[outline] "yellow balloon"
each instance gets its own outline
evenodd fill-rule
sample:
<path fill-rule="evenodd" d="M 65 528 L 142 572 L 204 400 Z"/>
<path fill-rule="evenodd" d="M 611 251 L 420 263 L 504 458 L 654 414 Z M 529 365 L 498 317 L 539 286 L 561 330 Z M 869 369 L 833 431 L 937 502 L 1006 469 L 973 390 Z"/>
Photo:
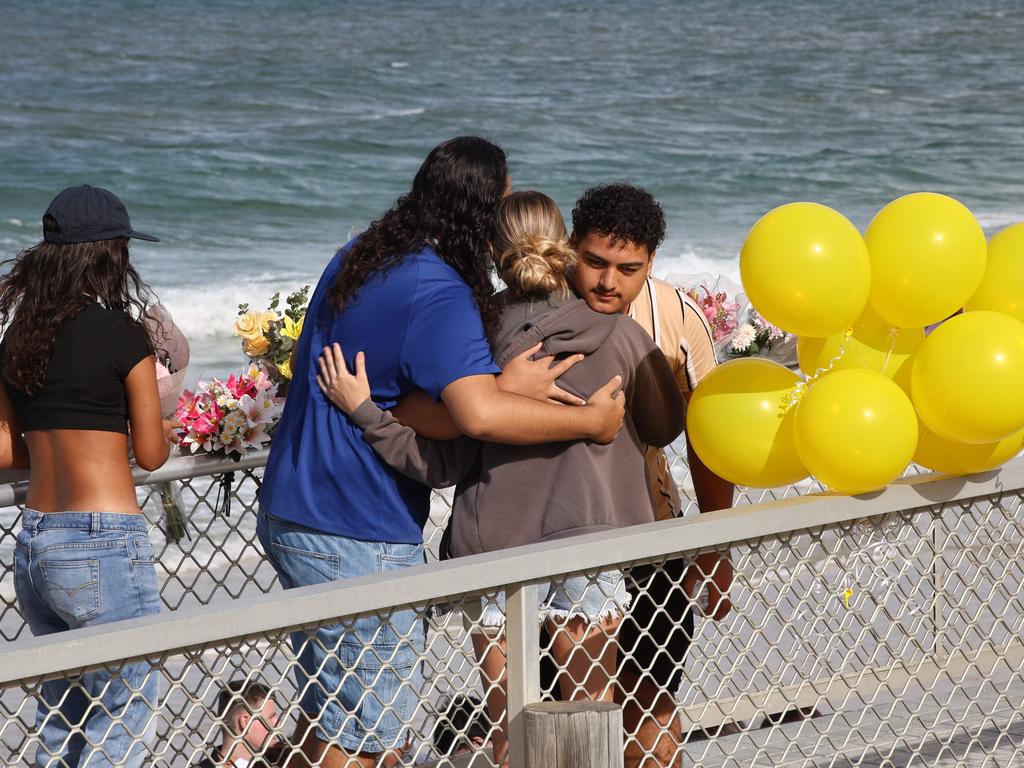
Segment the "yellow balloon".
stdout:
<path fill-rule="evenodd" d="M 992 310 L 1002 312 L 1024 322 L 1024 223 L 1019 223 L 1002 230 L 989 241 L 987 264 L 981 285 L 964 307 L 968 310 Z"/>
<path fill-rule="evenodd" d="M 841 493 L 858 494 L 880 489 L 900 476 L 912 458 L 918 441 L 917 419 L 911 401 L 896 384 L 881 374 L 863 369 L 849 369 L 830 373 L 812 384 L 797 408 L 795 430 L 799 456 L 812 475 L 822 483 Z"/>
<path fill-rule="evenodd" d="M 982 444 L 969 444 L 945 439 L 937 435 L 929 429 L 923 423 L 919 423 L 919 441 L 914 456 L 915 462 L 929 469 L 949 474 L 960 475 L 986 471 L 997 467 L 1014 457 L 1024 448 L 1024 430 L 1018 431 L 1000 441 Z"/>
<path fill-rule="evenodd" d="M 793 392 L 800 380 L 797 375 L 778 363 L 759 358 L 745 358 L 730 361 L 716 368 L 701 381 L 691 397 L 687 413 L 687 433 L 698 456 L 716 474 L 733 483 L 757 487 L 775 487 L 787 485 L 806 477 L 807 473 L 797 455 L 793 432 L 794 412 L 784 408 L 787 395 Z"/>
<path fill-rule="evenodd" d="M 948 440 L 979 444 L 999 441 L 1024 427 L 1024 323 L 1005 314 L 989 311 L 974 311 L 948 319 L 931 333 L 917 352 L 911 377 L 913 401 L 921 420 L 931 431 Z"/>
<path fill-rule="evenodd" d="M 912 392 L 912 371 L 917 354 L 916 350 L 897 370 L 892 378 L 893 380 L 913 403 Z"/>
<path fill-rule="evenodd" d="M 885 322 L 869 305 L 854 324 L 849 338 L 844 334 L 836 334 L 825 338 L 799 337 L 797 341 L 797 354 L 801 370 L 810 377 L 820 369 L 826 369 L 834 359 L 832 370 L 862 368 L 875 371 L 899 382 L 909 376 L 914 352 L 921 346 L 925 338 L 923 329 L 899 329 Z"/>
<path fill-rule="evenodd" d="M 869 225 L 865 235 L 871 262 L 870 304 L 890 324 L 904 328 L 918 328 L 943 320 L 962 307 L 978 288 L 985 270 L 986 246 L 984 233 L 972 213 L 958 201 L 943 195 L 932 193 L 914 193 L 894 200 L 879 211 Z"/>
<path fill-rule="evenodd" d="M 751 229 L 741 250 L 740 265 L 742 283 L 752 305 L 765 319 L 783 329 L 800 335 L 822 337 L 843 331 L 859 317 L 866 303 L 870 286 L 870 260 L 862 237 L 852 223 L 831 208 L 814 203 L 800 202 L 781 206 L 762 216 Z"/>

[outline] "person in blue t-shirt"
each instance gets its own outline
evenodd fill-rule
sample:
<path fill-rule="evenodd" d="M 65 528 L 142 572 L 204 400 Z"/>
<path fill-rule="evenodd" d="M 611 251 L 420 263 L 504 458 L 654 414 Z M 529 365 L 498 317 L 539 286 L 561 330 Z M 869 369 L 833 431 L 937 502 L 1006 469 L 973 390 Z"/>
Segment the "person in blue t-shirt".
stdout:
<path fill-rule="evenodd" d="M 417 172 L 411 190 L 365 232 L 343 247 L 327 266 L 310 301 L 305 326 L 294 355 L 294 376 L 284 412 L 276 430 L 262 484 L 257 533 L 285 589 L 387 571 L 423 563 L 422 529 L 429 510 L 429 489 L 388 467 L 362 439 L 362 431 L 322 395 L 315 381 L 320 350 L 333 343 L 365 353 L 374 402 L 403 419 L 402 398 L 441 400 L 462 434 L 494 442 L 526 444 L 582 439 L 609 442 L 622 426 L 624 398 L 615 396 L 621 377 L 614 378 L 582 407 L 568 408 L 534 399 L 495 365 L 487 337 L 498 328 L 499 314 L 490 277 L 490 240 L 498 205 L 510 188 L 504 151 L 478 137 L 458 137 L 433 148 Z M 418 658 L 424 642 L 422 623 L 412 610 L 392 612 L 384 621 L 370 617 L 293 634 L 292 642 L 300 663 L 295 670 L 307 721 L 298 723 L 294 741 L 308 759 L 326 767 L 392 764 L 406 741 L 406 728 L 416 707 Z M 408 423 L 426 437 L 445 438 L 412 415 Z M 551 383 L 563 368 L 550 370 Z"/>

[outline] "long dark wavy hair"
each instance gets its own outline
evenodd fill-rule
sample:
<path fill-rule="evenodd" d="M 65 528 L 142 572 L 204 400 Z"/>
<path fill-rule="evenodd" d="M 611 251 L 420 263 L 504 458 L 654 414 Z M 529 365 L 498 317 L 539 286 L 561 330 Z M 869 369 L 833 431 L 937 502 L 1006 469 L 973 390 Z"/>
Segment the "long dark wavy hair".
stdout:
<path fill-rule="evenodd" d="M 329 293 L 329 301 L 340 313 L 348 303 L 357 299 L 359 290 L 372 274 L 385 272 L 398 265 L 406 254 L 431 244 L 443 260 L 456 270 L 470 288 L 480 312 L 488 338 L 494 339 L 499 329 L 499 310 L 493 299 L 494 288 L 490 278 L 491 257 L 490 246 L 497 210 L 505 190 L 508 176 L 505 153 L 497 145 L 478 137 L 457 137 L 440 144 L 429 153 L 415 176 L 410 192 L 400 197 L 389 211 L 371 224 L 349 251 Z"/>
<path fill-rule="evenodd" d="M 150 335 L 142 319 L 152 299 L 152 293 L 129 261 L 128 238 L 71 244 L 39 243 L 0 264 L 0 326 L 5 327 L 2 378 L 29 395 L 36 394 L 46 386 L 48 370 L 58 332 L 65 322 L 96 301 L 111 309 L 124 311 L 149 340 Z"/>

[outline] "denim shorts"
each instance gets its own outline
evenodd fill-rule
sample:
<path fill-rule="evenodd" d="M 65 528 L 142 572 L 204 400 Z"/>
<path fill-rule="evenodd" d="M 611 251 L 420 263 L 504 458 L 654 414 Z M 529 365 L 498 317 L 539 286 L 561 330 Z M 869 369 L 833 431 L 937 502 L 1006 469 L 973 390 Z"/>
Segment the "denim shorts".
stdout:
<path fill-rule="evenodd" d="M 291 641 L 299 663 L 295 668 L 302 709 L 318 726 L 318 738 L 350 752 L 376 753 L 403 746 L 407 728 L 416 710 L 420 692 L 420 665 L 425 637 L 423 618 L 411 610 L 396 610 L 384 616 L 366 616 L 291 634 Z M 260 509 L 256 532 L 285 589 L 398 570 L 425 562 L 423 545 L 364 541 L 318 531 L 275 518 Z"/>
<path fill-rule="evenodd" d="M 14 575 L 18 605 L 33 635 L 38 636 L 158 613 L 160 602 L 154 564 L 154 550 L 148 538 L 146 520 L 142 515 L 80 512 L 42 513 L 25 508 L 14 554 Z M 55 680 L 43 683 L 37 707 L 36 729 L 40 743 L 34 765 L 74 764 L 81 768 L 112 765 L 142 766 L 145 743 L 156 706 L 158 677 L 147 662 L 131 662 L 117 669 L 89 671 L 71 680 Z"/>
<path fill-rule="evenodd" d="M 542 586 L 539 610 L 539 619 L 559 622 L 582 617 L 586 622 L 595 624 L 603 620 L 621 618 L 629 607 L 631 596 L 628 591 L 621 571 L 613 570 L 599 573 L 595 576 L 582 575 L 568 577 Z M 479 615 L 468 617 L 486 631 L 502 631 L 505 623 L 505 593 L 501 590 L 495 600 L 483 599 Z"/>

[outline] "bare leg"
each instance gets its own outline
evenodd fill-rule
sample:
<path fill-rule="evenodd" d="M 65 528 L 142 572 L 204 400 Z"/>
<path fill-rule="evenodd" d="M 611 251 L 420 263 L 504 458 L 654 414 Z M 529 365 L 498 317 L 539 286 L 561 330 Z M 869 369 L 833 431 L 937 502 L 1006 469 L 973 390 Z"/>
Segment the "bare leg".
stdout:
<path fill-rule="evenodd" d="M 615 698 L 623 705 L 624 728 L 627 735 L 624 768 L 682 768 L 682 735 L 677 703 L 668 692 L 660 689 L 649 680 L 638 680 L 631 670 L 621 670 Z"/>
<path fill-rule="evenodd" d="M 498 724 L 498 729 L 493 733 L 491 742 L 495 763 L 501 766 L 507 766 L 508 737 L 507 732 L 507 645 L 504 635 L 497 636 L 474 632 L 472 638 L 475 652 L 480 668 L 481 681 L 486 693 L 486 703 L 489 717 L 492 723 Z"/>
<path fill-rule="evenodd" d="M 563 700 L 579 700 L 612 701 L 614 694 L 612 682 L 617 660 L 617 645 L 614 639 L 622 618 L 604 619 L 596 626 L 581 616 L 561 622 L 548 619 L 547 625 L 551 638 L 551 652 L 557 666 L 564 671 L 559 680 Z"/>
<path fill-rule="evenodd" d="M 598 628 L 582 619 L 575 619 L 562 623 L 549 623 L 552 639 L 552 654 L 559 667 L 567 670 L 560 680 L 564 698 L 572 698 L 611 701 L 613 697 L 612 672 L 616 666 L 617 646 L 613 640 L 620 618 L 602 621 Z M 499 728 L 492 736 L 492 746 L 495 764 L 507 766 L 507 647 L 505 637 L 473 632 L 472 639 L 480 670 L 481 680 L 486 692 L 488 713 L 492 722 L 499 724 Z"/>

